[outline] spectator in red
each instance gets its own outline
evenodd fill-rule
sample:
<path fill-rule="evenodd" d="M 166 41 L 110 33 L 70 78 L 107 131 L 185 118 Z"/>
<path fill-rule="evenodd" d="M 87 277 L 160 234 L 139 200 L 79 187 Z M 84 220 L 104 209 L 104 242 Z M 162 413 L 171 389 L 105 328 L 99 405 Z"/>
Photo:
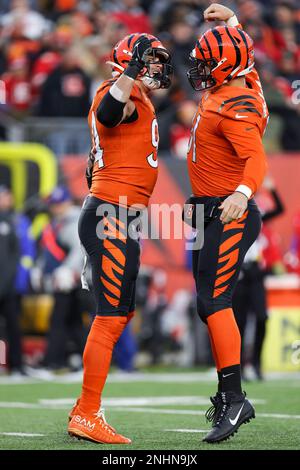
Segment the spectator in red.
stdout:
<path fill-rule="evenodd" d="M 282 254 L 280 246 L 280 238 L 279 234 L 272 229 L 269 225 L 263 225 L 260 236 L 261 237 L 262 257 L 262 266 L 266 272 L 274 274 L 283 274 L 285 271 Z"/>
<path fill-rule="evenodd" d="M 29 112 L 32 102 L 32 94 L 30 81 L 29 77 L 28 62 L 25 57 L 21 57 L 12 61 L 9 65 L 8 72 L 3 75 L 2 79 L 5 84 L 6 96 L 6 104 L 10 112 L 14 114 L 23 115 Z"/>
<path fill-rule="evenodd" d="M 84 117 L 88 114 L 90 103 L 90 78 L 81 68 L 77 50 L 73 47 L 66 51 L 59 66 L 54 69 L 48 77 L 42 88 L 39 110 L 39 115 L 43 116 L 62 117 Z"/>
<path fill-rule="evenodd" d="M 113 13 L 112 17 L 125 25 L 128 31 L 128 34 L 134 33 L 138 31 L 143 31 L 144 33 L 153 34 L 153 29 L 149 17 L 145 13 L 140 6 L 140 0 L 123 0 L 119 11 Z"/>
<path fill-rule="evenodd" d="M 295 215 L 293 221 L 293 230 L 291 240 L 291 244 L 289 252 L 285 256 L 285 263 L 287 268 L 289 272 L 293 272 L 300 275 L 300 209 Z"/>
<path fill-rule="evenodd" d="M 48 34 L 43 37 L 41 45 L 41 49 L 37 58 L 33 62 L 31 77 L 32 77 L 31 81 L 34 99 L 34 105 L 38 102 L 41 90 L 44 83 L 52 71 L 60 64 L 62 57 L 64 51 L 71 47 L 74 38 L 72 32 L 69 27 L 60 26 L 55 31 Z"/>

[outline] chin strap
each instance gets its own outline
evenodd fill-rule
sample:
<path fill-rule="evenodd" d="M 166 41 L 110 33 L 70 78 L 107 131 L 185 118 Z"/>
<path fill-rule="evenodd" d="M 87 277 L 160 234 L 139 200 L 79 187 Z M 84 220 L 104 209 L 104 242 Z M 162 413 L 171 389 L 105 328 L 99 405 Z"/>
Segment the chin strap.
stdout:
<path fill-rule="evenodd" d="M 154 78 L 146 76 L 145 76 L 141 78 L 141 80 L 146 87 L 152 90 L 159 89 L 160 87 L 160 81 Z"/>

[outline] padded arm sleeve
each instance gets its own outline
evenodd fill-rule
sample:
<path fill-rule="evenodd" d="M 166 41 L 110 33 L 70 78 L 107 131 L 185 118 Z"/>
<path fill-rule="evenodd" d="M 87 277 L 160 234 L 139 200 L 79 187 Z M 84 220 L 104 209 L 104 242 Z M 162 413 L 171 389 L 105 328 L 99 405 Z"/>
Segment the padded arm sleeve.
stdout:
<path fill-rule="evenodd" d="M 109 90 L 103 97 L 97 109 L 97 118 L 100 123 L 106 127 L 111 128 L 117 126 L 121 121 L 123 117 L 123 111 L 126 104 L 115 99 L 111 94 Z"/>

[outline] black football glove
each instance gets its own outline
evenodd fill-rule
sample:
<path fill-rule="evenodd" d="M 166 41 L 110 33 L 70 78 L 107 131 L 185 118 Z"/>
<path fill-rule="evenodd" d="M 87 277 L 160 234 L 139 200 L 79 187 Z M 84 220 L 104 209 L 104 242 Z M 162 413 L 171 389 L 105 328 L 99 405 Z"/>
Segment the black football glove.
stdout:
<path fill-rule="evenodd" d="M 132 57 L 124 73 L 131 78 L 135 79 L 137 76 L 145 66 L 146 60 L 145 62 L 145 57 L 149 54 L 151 54 L 152 50 L 151 41 L 145 35 L 138 39 L 134 46 L 133 50 Z"/>

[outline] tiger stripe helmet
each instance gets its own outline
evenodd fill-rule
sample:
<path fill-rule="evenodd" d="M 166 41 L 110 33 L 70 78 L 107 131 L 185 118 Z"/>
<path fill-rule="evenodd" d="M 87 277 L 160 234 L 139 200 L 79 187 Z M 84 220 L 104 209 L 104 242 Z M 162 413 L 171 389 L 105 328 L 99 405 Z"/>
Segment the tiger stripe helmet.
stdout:
<path fill-rule="evenodd" d="M 198 91 L 203 90 L 224 84 L 237 77 L 243 76 L 250 72 L 254 66 L 254 57 L 253 42 L 249 35 L 241 29 L 227 26 L 218 26 L 205 32 L 196 43 L 195 47 L 189 56 L 194 65 L 187 73 L 188 78 L 193 88 Z"/>
<path fill-rule="evenodd" d="M 171 78 L 173 69 L 171 64 L 170 55 L 159 39 L 149 34 L 135 33 L 125 37 L 116 44 L 111 53 L 110 58 L 106 63 L 112 67 L 112 74 L 116 77 L 120 75 L 126 68 L 132 56 L 133 49 L 137 40 L 145 36 L 151 41 L 153 60 L 156 59 L 156 63 L 162 64 L 162 71 L 156 78 L 159 80 L 160 88 L 168 88 L 171 83 Z M 151 63 L 151 58 L 149 58 L 149 62 L 141 72 L 138 78 L 142 79 L 144 77 L 147 79 L 149 72 L 149 66 Z M 154 77 L 148 77 L 152 79 Z"/>

